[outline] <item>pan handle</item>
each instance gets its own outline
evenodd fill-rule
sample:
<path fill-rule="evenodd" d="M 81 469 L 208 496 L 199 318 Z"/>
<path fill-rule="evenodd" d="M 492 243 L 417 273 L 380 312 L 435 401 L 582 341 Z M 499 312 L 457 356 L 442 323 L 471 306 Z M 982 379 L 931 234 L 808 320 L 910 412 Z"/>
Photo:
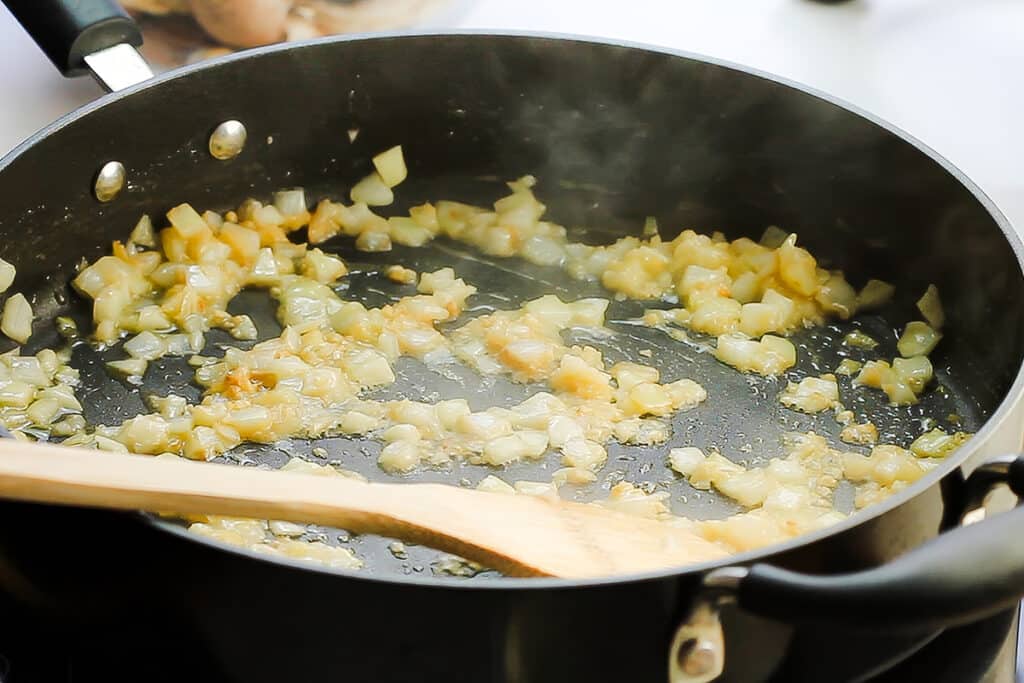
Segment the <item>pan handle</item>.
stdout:
<path fill-rule="evenodd" d="M 829 623 L 857 628 L 897 630 L 935 629 L 976 621 L 1009 608 L 1024 596 L 1024 505 L 971 525 L 958 527 L 884 565 L 856 573 L 828 576 L 807 575 L 759 563 L 748 568 L 731 567 L 710 572 L 705 578 L 705 585 L 726 600 L 734 600 L 744 611 L 790 623 Z M 1024 455 L 999 458 L 979 467 L 968 479 L 968 496 L 978 501 L 997 484 L 1006 483 L 1019 500 L 1024 500 Z"/>
<path fill-rule="evenodd" d="M 142 35 L 138 26 L 114 0 L 2 0 L 8 9 L 62 74 L 69 77 L 92 73 L 107 90 L 118 90 L 151 77 L 152 73 L 134 48 L 142 44 Z"/>

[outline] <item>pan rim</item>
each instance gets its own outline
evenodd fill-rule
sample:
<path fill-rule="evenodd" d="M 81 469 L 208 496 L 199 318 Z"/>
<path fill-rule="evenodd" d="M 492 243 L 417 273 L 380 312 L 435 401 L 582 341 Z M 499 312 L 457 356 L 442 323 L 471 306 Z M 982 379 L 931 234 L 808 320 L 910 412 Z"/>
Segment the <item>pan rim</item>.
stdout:
<path fill-rule="evenodd" d="M 994 412 L 964 448 L 905 489 L 830 526 L 781 542 L 721 559 L 645 572 L 581 579 L 543 577 L 533 578 L 504 578 L 492 581 L 457 581 L 430 576 L 383 576 L 352 570 L 330 568 L 298 560 L 263 555 L 189 533 L 184 527 L 142 512 L 128 513 L 143 523 L 192 543 L 200 543 L 215 551 L 230 553 L 255 561 L 266 562 L 302 571 L 377 583 L 411 585 L 447 590 L 502 591 L 580 589 L 694 577 L 715 568 L 756 563 L 849 531 L 909 502 L 968 461 L 1004 424 L 1024 392 L 1024 362 L 1018 367 L 1014 381 Z M 353 42 L 455 37 L 526 39 L 624 48 L 660 54 L 721 67 L 780 84 L 845 110 L 895 136 L 932 160 L 970 192 L 994 221 L 1013 252 L 1024 280 L 1024 244 L 1004 214 L 979 186 L 941 154 L 901 128 L 841 98 L 802 83 L 746 65 L 688 51 L 632 41 L 556 32 L 482 29 L 429 30 L 351 34 L 274 45 L 243 51 L 175 69 L 119 92 L 107 94 L 67 114 L 30 136 L 0 159 L 0 173 L 33 146 L 85 116 L 139 92 L 204 71 L 262 56 L 326 45 Z"/>

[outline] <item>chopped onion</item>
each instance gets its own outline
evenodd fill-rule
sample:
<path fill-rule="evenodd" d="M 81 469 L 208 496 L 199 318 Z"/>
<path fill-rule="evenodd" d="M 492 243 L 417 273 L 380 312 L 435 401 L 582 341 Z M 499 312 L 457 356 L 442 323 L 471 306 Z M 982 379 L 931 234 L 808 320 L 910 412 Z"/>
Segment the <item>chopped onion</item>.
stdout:
<path fill-rule="evenodd" d="M 306 526 L 287 521 L 275 520 L 270 520 L 268 524 L 269 529 L 274 536 L 293 537 L 301 536 L 307 532 Z"/>
<path fill-rule="evenodd" d="M 274 196 L 273 204 L 283 217 L 288 217 L 300 215 L 307 211 L 307 205 L 304 190 L 301 188 L 294 189 L 276 192 Z"/>
<path fill-rule="evenodd" d="M 896 375 L 910 387 L 916 394 L 920 394 L 933 377 L 933 367 L 927 356 L 916 356 L 911 358 L 895 358 L 892 363 L 892 368 Z"/>
<path fill-rule="evenodd" d="M 905 329 L 898 342 L 897 347 L 901 356 L 909 358 L 915 356 L 926 356 L 932 351 L 941 339 L 942 335 L 927 324 L 919 321 L 912 321 L 906 325 Z"/>
<path fill-rule="evenodd" d="M 152 222 L 149 216 L 144 214 L 139 220 L 130 234 L 129 241 L 136 245 L 151 248 L 156 248 L 156 237 Z"/>
<path fill-rule="evenodd" d="M 187 239 L 194 237 L 204 232 L 209 231 L 209 227 L 199 214 L 195 210 L 192 206 L 186 203 L 178 206 L 168 211 L 167 216 L 168 219 L 181 236 Z"/>
<path fill-rule="evenodd" d="M 123 377 L 141 377 L 145 374 L 148 364 L 147 360 L 140 358 L 131 358 L 121 360 L 111 361 L 106 364 L 109 370 Z"/>
<path fill-rule="evenodd" d="M 2 317 L 0 321 L 0 331 L 13 340 L 23 344 L 27 342 L 32 333 L 33 313 L 30 305 L 22 293 L 16 293 L 8 298 L 4 306 Z"/>
<path fill-rule="evenodd" d="M 251 317 L 247 315 L 238 315 L 229 333 L 236 339 L 248 341 L 252 341 L 258 339 L 258 331 Z M 190 358 L 190 363 L 193 361 Z"/>
<path fill-rule="evenodd" d="M 930 326 L 936 330 L 941 329 L 945 321 L 945 315 L 937 287 L 931 283 L 917 303 L 918 308 Z"/>
<path fill-rule="evenodd" d="M 405 180 L 407 176 L 407 168 L 403 155 L 401 146 L 395 146 L 373 157 L 373 163 L 383 183 L 389 188 L 393 188 Z"/>
<path fill-rule="evenodd" d="M 421 246 L 433 239 L 433 236 L 429 230 L 423 227 L 411 218 L 397 216 L 388 219 L 389 231 L 392 241 L 403 245 L 416 247 Z"/>
<path fill-rule="evenodd" d="M 669 453 L 669 464 L 672 469 L 682 475 L 687 477 L 694 473 L 697 467 L 706 460 L 706 455 L 698 448 L 694 447 L 672 448 Z"/>
<path fill-rule="evenodd" d="M 780 396 L 780 402 L 787 407 L 810 414 L 814 414 L 839 405 L 839 392 L 835 377 L 831 375 L 824 375 L 820 377 L 806 377 L 798 383 L 790 382 Z"/>
<path fill-rule="evenodd" d="M 249 281 L 253 284 L 265 286 L 269 286 L 278 282 L 280 278 L 277 261 L 271 248 L 262 248 L 259 251 L 250 273 Z"/>
<path fill-rule="evenodd" d="M 149 331 L 144 331 L 124 343 L 124 349 L 128 354 L 134 358 L 150 361 L 160 358 L 166 354 L 166 344 L 164 339 Z"/>
<path fill-rule="evenodd" d="M 843 343 L 846 345 L 869 350 L 873 349 L 878 346 L 878 341 L 863 332 L 859 330 L 854 330 L 843 337 Z"/>
<path fill-rule="evenodd" d="M 0 293 L 5 292 L 11 285 L 15 279 L 16 271 L 15 267 L 8 262 L 0 258 Z"/>
<path fill-rule="evenodd" d="M 356 241 L 355 245 L 358 250 L 371 253 L 378 252 L 384 252 L 392 250 L 392 242 L 388 232 L 373 230 L 369 230 L 360 234 Z"/>
<path fill-rule="evenodd" d="M 71 317 L 61 316 L 55 319 L 55 324 L 58 334 L 65 339 L 71 341 L 78 339 L 80 335 L 77 324 Z"/>
<path fill-rule="evenodd" d="M 656 217 L 652 216 L 647 216 L 643 225 L 642 234 L 645 237 L 652 237 L 659 234 L 659 226 Z"/>
<path fill-rule="evenodd" d="M 207 210 L 201 216 L 206 223 L 212 230 L 217 231 L 222 227 L 224 220 L 222 215 L 213 211 Z"/>
<path fill-rule="evenodd" d="M 970 434 L 959 432 L 952 434 L 948 434 L 941 429 L 936 428 L 919 436 L 910 446 L 910 450 L 919 458 L 939 458 L 946 457 L 970 438 Z"/>
<path fill-rule="evenodd" d="M 24 382 L 14 381 L 8 381 L 4 382 L 0 382 L 0 407 L 7 407 L 21 409 L 27 408 L 31 403 L 35 395 L 36 389 L 33 385 Z"/>
<path fill-rule="evenodd" d="M 384 206 L 389 205 L 394 201 L 394 196 L 389 186 L 385 184 L 378 173 L 374 172 L 361 180 L 353 187 L 350 193 L 352 201 L 370 206 Z"/>
<path fill-rule="evenodd" d="M 760 240 L 761 245 L 770 249 L 776 249 L 782 246 L 789 237 L 789 233 L 774 225 L 766 228 Z"/>
<path fill-rule="evenodd" d="M 895 287 L 887 282 L 875 279 L 870 279 L 857 296 L 858 306 L 859 310 L 870 310 L 879 308 L 891 300 L 895 292 Z"/>
<path fill-rule="evenodd" d="M 49 379 L 40 362 L 37 358 L 30 356 L 14 356 L 9 358 L 10 375 L 11 379 L 39 386 L 44 386 L 49 384 Z"/>
<path fill-rule="evenodd" d="M 862 363 L 848 358 L 842 360 L 836 368 L 835 373 L 840 375 L 851 376 L 858 372 L 862 367 Z"/>

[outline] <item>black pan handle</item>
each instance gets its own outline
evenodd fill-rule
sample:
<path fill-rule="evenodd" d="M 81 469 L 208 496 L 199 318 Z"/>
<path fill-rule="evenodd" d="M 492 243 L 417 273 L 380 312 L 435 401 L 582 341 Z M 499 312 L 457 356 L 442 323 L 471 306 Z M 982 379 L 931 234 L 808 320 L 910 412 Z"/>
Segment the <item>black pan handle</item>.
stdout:
<path fill-rule="evenodd" d="M 958 527 L 882 566 L 850 574 L 828 576 L 808 575 L 757 563 L 748 569 L 730 568 L 707 575 L 705 584 L 723 589 L 746 611 L 790 623 L 830 623 L 859 628 L 900 630 L 933 629 L 973 622 L 1009 608 L 1024 597 L 1024 505 L 968 526 Z M 976 494 L 981 484 L 987 492 L 997 483 L 1007 483 L 1019 500 L 1024 500 L 1024 455 L 998 459 L 981 466 L 968 480 L 968 494 L 973 482 Z"/>
<path fill-rule="evenodd" d="M 3 0 L 4 4 L 58 69 L 64 76 L 76 76 L 89 73 L 84 60 L 86 56 L 120 44 L 141 45 L 143 41 L 141 32 L 136 24 L 114 0 Z"/>

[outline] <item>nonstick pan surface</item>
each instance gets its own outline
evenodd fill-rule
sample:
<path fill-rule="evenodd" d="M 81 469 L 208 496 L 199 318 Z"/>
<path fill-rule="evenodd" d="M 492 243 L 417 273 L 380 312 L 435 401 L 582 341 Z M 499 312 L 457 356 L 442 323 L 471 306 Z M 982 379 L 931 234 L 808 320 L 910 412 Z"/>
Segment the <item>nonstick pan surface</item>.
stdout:
<path fill-rule="evenodd" d="M 837 439 L 841 428 L 830 411 L 808 416 L 783 407 L 777 397 L 788 381 L 832 372 L 843 358 L 862 360 L 897 356 L 895 345 L 903 324 L 895 315 L 863 315 L 850 322 L 831 322 L 823 327 L 798 332 L 792 339 L 798 350 L 798 365 L 775 379 L 741 373 L 712 357 L 713 338 L 691 333 L 689 343 L 672 339 L 663 331 L 639 324 L 646 307 L 671 307 L 670 303 L 617 301 L 597 283 L 581 283 L 556 268 L 535 266 L 518 259 L 491 258 L 467 246 L 443 239 L 420 248 L 399 247 L 384 255 L 355 252 L 351 238 L 336 238 L 320 248 L 343 257 L 352 271 L 337 288 L 342 299 L 377 307 L 414 293 L 414 286 L 393 284 L 380 271 L 397 262 L 422 273 L 451 266 L 459 276 L 479 288 L 466 313 L 447 327 L 459 327 L 472 317 L 503 309 L 513 309 L 533 298 L 552 293 L 567 301 L 590 296 L 612 298 L 607 317 L 610 336 L 583 331 L 569 332 L 566 341 L 598 347 L 610 362 L 626 360 L 658 367 L 665 382 L 691 377 L 708 391 L 708 400 L 695 409 L 669 417 L 673 434 L 669 442 L 650 446 L 608 443 L 609 460 L 594 484 L 562 486 L 561 496 L 582 501 L 604 498 L 612 485 L 626 479 L 650 491 L 669 491 L 672 513 L 696 519 L 722 518 L 743 509 L 714 491 L 697 491 L 667 467 L 667 453 L 671 447 L 696 445 L 706 451 L 716 449 L 734 461 L 755 467 L 782 453 L 782 438 L 788 432 L 813 432 L 825 435 L 839 448 L 867 453 L 871 449 L 843 444 Z M 202 393 L 185 358 L 165 358 L 151 364 L 140 387 L 111 376 L 104 363 L 125 356 L 119 344 L 103 351 L 81 342 L 75 346 L 72 365 L 81 371 L 82 382 L 78 391 L 89 423 L 113 425 L 149 410 L 144 397 L 173 393 L 198 403 Z M 936 366 L 937 389 L 929 390 L 915 406 L 891 407 L 882 391 L 851 387 L 852 377 L 837 375 L 845 405 L 856 413 L 858 421 L 871 420 L 879 428 L 880 442 L 905 446 L 926 428 L 929 417 L 948 431 L 975 430 L 984 422 L 984 410 L 957 379 L 955 368 Z M 457 362 L 436 368 L 412 358 L 400 358 L 396 365 L 396 383 L 364 394 L 364 399 L 407 399 L 426 402 L 465 397 L 475 411 L 494 406 L 510 407 L 547 388 L 540 384 L 519 384 L 502 377 L 484 377 Z M 375 481 L 396 481 L 376 465 L 382 443 L 372 438 L 341 437 L 309 440 L 295 439 L 273 444 L 244 444 L 224 457 L 237 465 L 280 467 L 292 456 L 356 471 Z M 371 536 L 353 537 L 340 529 L 315 529 L 306 536 L 351 548 L 366 564 L 364 571 L 380 575 L 430 572 L 441 555 L 426 547 L 409 547 L 397 557 L 389 549 L 390 540 Z M 561 458 L 553 451 L 537 462 L 520 462 L 500 469 L 458 461 L 442 469 L 420 469 L 399 479 L 474 486 L 490 473 L 507 480 L 549 481 Z M 277 304 L 264 290 L 252 289 L 236 297 L 228 312 L 250 314 L 260 332 L 260 340 L 277 337 L 282 329 L 275 316 Z M 67 304 L 50 312 L 73 316 L 83 331 L 91 328 L 91 306 L 72 293 Z M 257 342 L 240 342 L 220 331 L 211 331 L 203 355 L 221 356 L 226 346 L 246 348 Z M 843 344 L 844 335 L 856 328 L 881 342 L 870 352 Z M 844 483 L 837 492 L 836 509 L 852 513 L 853 487 Z M 614 235 L 578 229 L 577 239 L 593 243 L 612 241 Z M 39 335 L 30 349 L 57 342 L 53 335 Z M 53 330 L 52 319 L 45 319 L 39 329 Z M 327 450 L 326 459 L 312 454 L 314 448 Z M 426 191 L 443 192 L 443 188 L 426 186 Z"/>

